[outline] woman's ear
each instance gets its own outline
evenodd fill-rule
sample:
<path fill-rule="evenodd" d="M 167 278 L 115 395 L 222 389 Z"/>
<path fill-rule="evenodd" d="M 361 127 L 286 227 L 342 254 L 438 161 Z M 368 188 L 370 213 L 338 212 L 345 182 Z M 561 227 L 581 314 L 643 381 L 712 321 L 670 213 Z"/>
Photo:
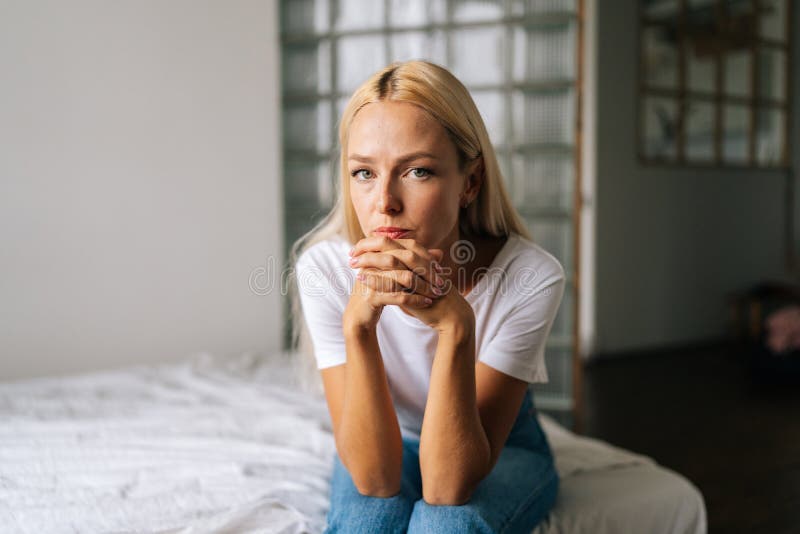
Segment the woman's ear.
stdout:
<path fill-rule="evenodd" d="M 468 164 L 466 175 L 466 187 L 462 194 L 463 203 L 469 204 L 477 197 L 485 178 L 483 160 L 482 156 L 479 156 Z"/>

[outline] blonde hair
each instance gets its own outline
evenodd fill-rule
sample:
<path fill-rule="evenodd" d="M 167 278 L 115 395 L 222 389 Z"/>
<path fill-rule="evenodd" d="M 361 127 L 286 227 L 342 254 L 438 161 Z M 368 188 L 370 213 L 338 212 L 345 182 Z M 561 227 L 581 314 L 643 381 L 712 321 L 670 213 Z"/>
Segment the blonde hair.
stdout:
<path fill-rule="evenodd" d="M 461 236 L 488 236 L 503 237 L 515 232 L 531 240 L 530 235 L 510 200 L 503 181 L 496 155 L 482 118 L 470 94 L 461 82 L 445 68 L 430 62 L 418 60 L 394 63 L 375 73 L 354 92 L 343 112 L 338 131 L 340 152 L 337 194 L 332 211 L 313 228 L 294 243 L 290 251 L 290 264 L 293 268 L 301 254 L 315 244 L 338 235 L 353 245 L 364 236 L 350 198 L 350 184 L 346 153 L 350 126 L 356 114 L 367 104 L 382 101 L 404 102 L 416 105 L 428 112 L 445 128 L 456 147 L 462 169 L 468 163 L 482 157 L 484 178 L 478 197 L 460 212 L 459 227 Z M 295 363 L 301 385 L 320 394 L 323 390 L 303 315 L 295 276 L 292 276 L 289 291 L 293 323 L 291 343 L 300 356 Z"/>

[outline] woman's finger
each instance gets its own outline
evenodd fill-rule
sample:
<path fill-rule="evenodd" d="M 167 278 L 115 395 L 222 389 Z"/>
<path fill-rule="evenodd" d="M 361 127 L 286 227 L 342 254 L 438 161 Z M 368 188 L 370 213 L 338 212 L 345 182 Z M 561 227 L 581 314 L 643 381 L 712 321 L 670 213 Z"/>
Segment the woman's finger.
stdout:
<path fill-rule="evenodd" d="M 442 249 L 427 249 L 429 253 L 433 256 L 434 260 L 441 263 L 444 253 Z"/>
<path fill-rule="evenodd" d="M 416 293 L 396 292 L 390 292 L 370 291 L 366 298 L 370 305 L 374 307 L 389 305 L 393 305 L 413 307 L 426 308 L 432 305 L 433 299 Z"/>
<path fill-rule="evenodd" d="M 354 245 L 350 251 L 350 257 L 356 257 L 365 252 L 370 251 L 383 251 L 398 248 L 406 248 L 395 240 L 385 236 L 369 236 L 360 240 Z"/>
<path fill-rule="evenodd" d="M 373 268 L 383 270 L 394 270 L 407 269 L 429 283 L 443 289 L 446 281 L 438 274 L 442 268 L 437 263 L 428 261 L 423 259 L 410 249 L 400 248 L 392 249 L 381 252 L 363 252 L 358 256 L 350 259 L 350 266 L 356 268 Z"/>
<path fill-rule="evenodd" d="M 428 282 L 406 269 L 394 270 L 362 269 L 358 276 L 361 281 L 370 287 L 378 291 L 387 292 L 401 292 L 415 293 L 433 298 L 437 298 L 443 294 L 442 290 L 433 286 Z"/>
<path fill-rule="evenodd" d="M 419 244 L 415 239 L 394 239 L 384 236 L 371 236 L 359 240 L 350 251 L 352 267 L 357 265 L 352 262 L 368 252 L 378 252 L 391 253 L 395 251 L 409 250 L 415 254 L 417 258 L 411 257 L 404 253 L 402 254 L 392 253 L 397 257 L 401 260 L 406 267 L 433 284 L 436 285 L 436 274 L 444 271 L 439 263 L 444 254 L 440 249 L 427 249 Z"/>

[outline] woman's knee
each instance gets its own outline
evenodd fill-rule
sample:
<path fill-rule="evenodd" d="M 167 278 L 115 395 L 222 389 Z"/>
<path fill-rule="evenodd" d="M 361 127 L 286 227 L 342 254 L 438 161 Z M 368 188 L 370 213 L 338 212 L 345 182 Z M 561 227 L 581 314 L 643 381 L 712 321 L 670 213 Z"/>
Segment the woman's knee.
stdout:
<path fill-rule="evenodd" d="M 409 533 L 442 532 L 475 532 L 481 534 L 501 533 L 506 534 L 522 533 L 528 534 L 548 515 L 556 500 L 559 489 L 559 480 L 552 458 L 524 449 L 508 449 L 503 452 L 501 459 L 490 474 L 481 482 L 468 503 L 457 506 L 441 506 L 431 505 L 422 500 L 416 502 L 409 522 Z"/>
<path fill-rule="evenodd" d="M 471 502 L 460 505 L 432 505 L 421 499 L 415 503 L 408 525 L 408 534 L 434 534 L 444 532 L 466 532 L 478 534 L 494 534 L 495 531 L 478 506 Z"/>
<path fill-rule="evenodd" d="M 371 534 L 376 532 L 397 533 L 405 533 L 411 513 L 413 504 L 401 494 L 386 498 L 365 496 L 358 494 L 356 497 L 340 502 L 338 506 L 332 507 L 328 515 L 326 533 L 340 533 Z"/>
<path fill-rule="evenodd" d="M 376 532 L 405 533 L 415 498 L 405 477 L 400 493 L 386 497 L 363 495 L 356 487 L 348 471 L 338 458 L 335 458 L 331 490 L 330 509 L 328 513 L 326 533 L 371 533 Z"/>

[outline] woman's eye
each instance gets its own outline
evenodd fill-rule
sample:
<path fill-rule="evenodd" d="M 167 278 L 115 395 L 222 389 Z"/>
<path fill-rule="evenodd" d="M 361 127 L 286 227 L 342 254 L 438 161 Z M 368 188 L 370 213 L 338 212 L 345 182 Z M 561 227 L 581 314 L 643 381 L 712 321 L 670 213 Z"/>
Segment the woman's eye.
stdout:
<path fill-rule="evenodd" d="M 372 171 L 365 169 L 360 169 L 351 173 L 351 175 L 357 178 L 362 179 L 368 179 L 372 178 Z"/>
<path fill-rule="evenodd" d="M 428 176 L 431 174 L 429 170 L 424 168 L 415 168 L 411 170 L 411 172 L 412 176 L 416 178 L 423 178 Z"/>

